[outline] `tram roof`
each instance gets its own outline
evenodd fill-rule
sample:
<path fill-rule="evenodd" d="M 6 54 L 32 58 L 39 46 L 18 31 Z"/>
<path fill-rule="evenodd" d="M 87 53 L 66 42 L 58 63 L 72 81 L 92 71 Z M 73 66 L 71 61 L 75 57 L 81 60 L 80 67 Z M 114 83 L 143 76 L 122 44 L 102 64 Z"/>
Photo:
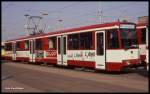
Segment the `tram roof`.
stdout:
<path fill-rule="evenodd" d="M 75 32 L 73 31 L 79 32 L 81 30 L 91 29 L 95 28 L 108 27 L 117 25 L 122 24 L 135 24 L 131 22 L 122 22 L 116 21 L 118 22 L 112 22 L 100 24 L 97 24 L 85 26 L 79 27 L 68 29 L 61 30 L 53 31 L 50 32 L 37 35 L 35 35 L 31 36 L 33 35 L 18 38 L 14 39 L 11 39 L 4 42 L 10 42 L 8 41 L 12 42 L 11 41 L 19 40 L 23 39 L 34 38 L 42 36 L 52 35 L 57 34 L 71 32 Z"/>

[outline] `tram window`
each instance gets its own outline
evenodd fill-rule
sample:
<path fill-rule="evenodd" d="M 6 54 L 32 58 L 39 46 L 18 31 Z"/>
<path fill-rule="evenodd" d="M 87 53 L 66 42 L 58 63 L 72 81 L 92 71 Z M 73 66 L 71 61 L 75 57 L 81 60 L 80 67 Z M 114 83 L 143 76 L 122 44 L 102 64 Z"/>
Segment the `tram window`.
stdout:
<path fill-rule="evenodd" d="M 83 49 L 91 49 L 92 47 L 92 32 L 89 32 L 85 33 L 81 33 L 80 36 L 80 48 Z"/>
<path fill-rule="evenodd" d="M 107 33 L 107 39 L 108 43 L 107 41 L 108 45 L 107 43 L 108 47 L 108 48 L 113 49 L 114 48 L 118 48 L 119 46 L 118 36 L 118 32 L 116 32 L 116 29 L 111 29 L 113 30 L 108 30 Z"/>
<path fill-rule="evenodd" d="M 42 50 L 42 40 L 40 39 L 36 39 L 36 43 L 35 44 L 36 50 Z"/>
<path fill-rule="evenodd" d="M 12 49 L 12 43 L 6 43 L 4 47 L 6 51 L 11 51 Z"/>
<path fill-rule="evenodd" d="M 73 44 L 72 37 L 71 39 L 68 35 L 68 48 L 71 49 L 73 48 Z"/>
<path fill-rule="evenodd" d="M 146 28 L 143 28 L 141 31 L 141 42 L 145 44 L 146 42 Z"/>
<path fill-rule="evenodd" d="M 4 45 L 1 45 L 1 48 L 4 49 Z"/>
<path fill-rule="evenodd" d="M 60 38 L 58 38 L 58 54 L 60 54 Z"/>
<path fill-rule="evenodd" d="M 104 46 L 103 33 L 98 33 L 97 36 L 97 55 L 103 55 L 104 53 Z"/>
<path fill-rule="evenodd" d="M 20 46 L 20 42 L 16 42 L 16 50 L 20 50 L 21 49 Z"/>
<path fill-rule="evenodd" d="M 79 47 L 78 43 L 79 41 L 78 37 L 79 39 L 78 34 L 71 34 L 73 35 L 68 35 L 68 48 L 71 49 L 78 49 Z"/>
<path fill-rule="evenodd" d="M 48 42 L 49 44 L 48 43 L 49 47 L 48 45 L 49 49 L 56 49 L 56 37 L 50 37 Z"/>
<path fill-rule="evenodd" d="M 64 54 L 66 54 L 66 37 L 63 37 L 64 45 L 63 43 L 64 47 L 63 46 L 64 49 Z"/>
<path fill-rule="evenodd" d="M 32 45 L 31 41 L 30 40 L 29 44 L 30 42 L 30 54 L 32 54 L 31 46 L 32 48 L 31 44 Z"/>
<path fill-rule="evenodd" d="M 25 49 L 24 47 L 25 50 L 29 49 L 29 41 L 27 39 L 24 43 L 24 44 Z"/>

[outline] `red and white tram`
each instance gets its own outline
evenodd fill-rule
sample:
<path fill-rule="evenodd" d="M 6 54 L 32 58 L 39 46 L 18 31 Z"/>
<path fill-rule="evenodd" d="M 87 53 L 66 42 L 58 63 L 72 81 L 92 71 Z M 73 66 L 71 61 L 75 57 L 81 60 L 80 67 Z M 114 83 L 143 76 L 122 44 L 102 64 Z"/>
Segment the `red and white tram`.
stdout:
<path fill-rule="evenodd" d="M 139 44 L 140 58 L 143 66 L 144 64 L 145 68 L 148 64 L 147 65 L 148 61 L 148 57 L 149 59 L 148 54 L 148 23 L 138 23 L 136 27 L 137 31 L 138 42 Z"/>
<path fill-rule="evenodd" d="M 99 24 L 70 29 L 47 33 L 40 35 L 29 36 L 12 40 L 6 41 L 5 44 L 6 52 L 5 57 L 6 59 L 17 60 L 32 62 L 36 63 L 43 62 L 50 64 L 54 64 L 58 65 L 67 66 L 82 67 L 91 68 L 99 70 L 116 71 L 121 71 L 123 68 L 131 66 L 138 65 L 140 60 L 136 33 L 136 26 L 134 23 L 126 22 L 111 22 L 109 23 Z"/>

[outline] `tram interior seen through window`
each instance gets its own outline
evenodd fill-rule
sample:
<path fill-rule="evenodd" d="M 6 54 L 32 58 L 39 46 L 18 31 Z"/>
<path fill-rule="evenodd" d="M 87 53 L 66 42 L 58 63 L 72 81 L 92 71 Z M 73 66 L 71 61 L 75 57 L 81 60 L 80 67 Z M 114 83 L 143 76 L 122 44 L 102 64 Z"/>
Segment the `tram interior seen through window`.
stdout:
<path fill-rule="evenodd" d="M 56 37 L 51 37 L 47 39 L 49 40 L 48 43 L 49 41 L 48 46 L 49 44 L 48 48 L 51 49 L 56 49 Z"/>
<path fill-rule="evenodd" d="M 71 49 L 79 49 L 79 44 L 78 46 L 79 38 L 79 34 L 70 34 L 72 35 L 68 35 L 68 48 Z"/>
<path fill-rule="evenodd" d="M 35 44 L 36 50 L 42 50 L 42 40 L 40 39 L 36 39 L 35 43 L 36 45 Z"/>
<path fill-rule="evenodd" d="M 18 42 L 20 41 L 16 42 L 16 50 L 20 50 L 20 42 Z"/>
<path fill-rule="evenodd" d="M 122 29 L 119 30 L 121 30 L 120 34 L 121 32 L 121 39 L 122 47 L 125 48 L 137 48 L 138 46 L 137 42 L 137 38 L 135 29 L 127 29 L 129 28 L 125 29 L 126 28 Z"/>
<path fill-rule="evenodd" d="M 94 45 L 92 38 L 92 32 L 85 32 L 87 33 L 74 34 L 68 35 L 68 48 L 72 50 L 77 49 L 75 50 L 80 49 L 84 50 L 85 48 L 85 50 L 90 49 L 94 48 L 93 47 L 93 43 Z"/>
<path fill-rule="evenodd" d="M 24 47 L 25 50 L 29 49 L 29 41 L 27 40 L 24 41 L 24 46 L 25 48 Z"/>
<path fill-rule="evenodd" d="M 6 43 L 4 47 L 5 50 L 7 51 L 11 51 L 12 49 L 12 43 Z"/>
<path fill-rule="evenodd" d="M 118 48 L 119 47 L 118 34 L 117 29 L 110 29 L 112 30 L 108 30 L 107 33 L 107 41 L 108 45 L 107 43 L 108 46 L 106 46 L 110 49 Z"/>
<path fill-rule="evenodd" d="M 80 36 L 80 48 L 83 49 L 92 49 L 92 32 L 87 32 L 85 33 L 81 33 Z"/>

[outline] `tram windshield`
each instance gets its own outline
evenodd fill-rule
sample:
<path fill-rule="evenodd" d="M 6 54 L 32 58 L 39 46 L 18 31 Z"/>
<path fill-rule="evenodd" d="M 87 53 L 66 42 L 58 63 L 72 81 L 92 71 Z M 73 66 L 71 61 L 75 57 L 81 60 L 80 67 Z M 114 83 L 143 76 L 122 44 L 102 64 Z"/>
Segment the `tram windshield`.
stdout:
<path fill-rule="evenodd" d="M 137 38 L 135 29 L 122 28 L 120 31 L 121 31 L 121 36 L 122 44 L 123 48 L 137 48 L 138 46 L 137 42 Z"/>

